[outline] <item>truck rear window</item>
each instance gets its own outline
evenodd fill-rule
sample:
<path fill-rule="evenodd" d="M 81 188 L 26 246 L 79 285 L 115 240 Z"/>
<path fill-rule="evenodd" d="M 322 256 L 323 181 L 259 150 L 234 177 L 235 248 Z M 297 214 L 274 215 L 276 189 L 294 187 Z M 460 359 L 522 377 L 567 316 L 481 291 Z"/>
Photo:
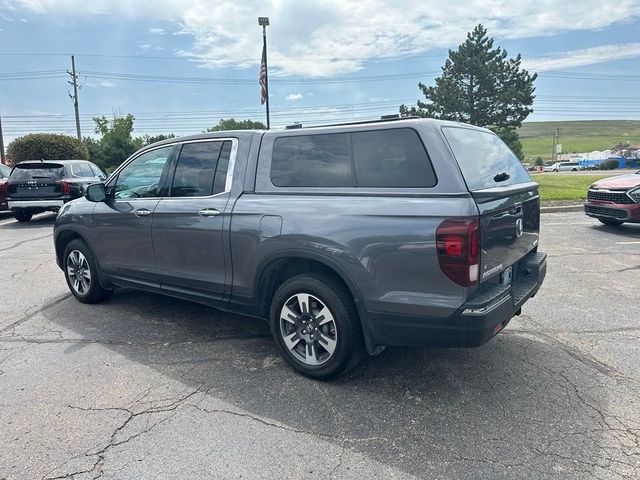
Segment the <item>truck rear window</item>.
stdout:
<path fill-rule="evenodd" d="M 470 191 L 529 182 L 533 181 L 517 157 L 498 136 L 492 133 L 474 129 L 461 127 L 443 127 L 442 131 L 452 150 Z M 496 181 L 496 178 L 506 178 L 496 176 L 506 173 L 509 177 L 501 181 Z"/>
<path fill-rule="evenodd" d="M 37 163 L 35 164 L 17 164 L 13 170 L 10 177 L 10 181 L 20 181 L 34 179 L 47 179 L 58 180 L 64 177 L 64 168 L 61 164 L 45 163 Z"/>

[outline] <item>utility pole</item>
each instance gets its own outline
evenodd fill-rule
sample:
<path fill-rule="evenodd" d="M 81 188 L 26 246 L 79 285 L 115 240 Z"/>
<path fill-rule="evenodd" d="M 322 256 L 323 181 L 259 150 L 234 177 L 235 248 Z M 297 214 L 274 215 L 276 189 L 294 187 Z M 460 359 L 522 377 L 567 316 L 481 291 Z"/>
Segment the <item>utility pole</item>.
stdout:
<path fill-rule="evenodd" d="M 2 128 L 2 120 L 0 115 L 0 163 L 2 164 L 6 164 L 6 160 L 5 156 L 4 145 L 3 135 Z"/>
<path fill-rule="evenodd" d="M 70 94 L 74 104 L 75 116 L 77 135 L 78 140 L 82 140 L 81 135 L 79 114 L 78 101 L 78 95 L 77 76 L 75 68 L 74 54 L 71 56 L 72 72 L 66 71 L 71 77 L 73 81 L 67 82 L 73 86 L 73 95 Z"/>
<path fill-rule="evenodd" d="M 553 142 L 552 151 L 552 157 L 551 155 L 552 162 L 555 162 L 557 157 L 556 158 L 557 153 L 556 152 L 559 136 L 560 129 L 556 128 L 554 132 Z"/>
<path fill-rule="evenodd" d="M 263 48 L 261 65 L 260 72 L 260 84 L 263 89 L 263 93 L 264 103 L 266 103 L 266 109 L 267 129 L 270 129 L 270 116 L 269 103 L 268 80 L 267 53 L 266 28 L 269 24 L 269 17 L 258 17 L 258 23 L 263 29 Z M 261 80 L 264 76 L 264 82 Z"/>

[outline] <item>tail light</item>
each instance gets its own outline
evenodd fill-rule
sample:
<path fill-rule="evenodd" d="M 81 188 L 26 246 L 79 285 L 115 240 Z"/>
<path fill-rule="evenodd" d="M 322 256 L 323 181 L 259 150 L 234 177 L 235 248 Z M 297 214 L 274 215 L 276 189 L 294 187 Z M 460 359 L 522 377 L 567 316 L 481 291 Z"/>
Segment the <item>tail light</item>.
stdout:
<path fill-rule="evenodd" d="M 7 198 L 9 195 L 9 184 L 8 180 L 4 179 L 0 180 L 0 198 Z"/>
<path fill-rule="evenodd" d="M 437 253 L 441 270 L 447 277 L 459 285 L 466 287 L 477 285 L 479 278 L 480 248 L 479 221 L 477 217 L 469 218 L 450 218 L 443 221 L 438 227 L 436 233 Z"/>
<path fill-rule="evenodd" d="M 71 193 L 71 186 L 69 182 L 63 180 L 59 183 L 61 183 L 61 188 L 63 196 L 64 195 L 70 195 Z"/>

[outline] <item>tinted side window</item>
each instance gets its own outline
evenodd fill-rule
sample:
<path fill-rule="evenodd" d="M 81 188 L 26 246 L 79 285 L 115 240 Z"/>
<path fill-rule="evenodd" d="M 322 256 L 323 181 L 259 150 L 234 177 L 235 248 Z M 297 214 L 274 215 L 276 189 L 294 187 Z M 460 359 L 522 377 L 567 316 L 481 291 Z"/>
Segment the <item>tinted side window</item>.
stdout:
<path fill-rule="evenodd" d="M 171 191 L 171 197 L 182 197 L 205 196 L 224 191 L 224 187 L 231 146 L 231 142 L 202 142 L 198 143 L 191 143 L 183 145 L 178 159 Z"/>
<path fill-rule="evenodd" d="M 80 163 L 71 164 L 71 171 L 73 176 L 78 177 L 94 177 L 94 175 L 90 168 L 88 164 Z"/>
<path fill-rule="evenodd" d="M 282 187 L 346 187 L 353 186 L 353 181 L 347 134 L 324 134 L 320 135 L 293 136 L 276 138 L 274 142 L 271 167 L 271 180 L 274 185 Z"/>
<path fill-rule="evenodd" d="M 174 146 L 168 146 L 144 153 L 138 157 L 120 171 L 114 185 L 115 198 L 133 198 L 156 197 L 158 196 L 159 185 L 166 162 Z"/>
<path fill-rule="evenodd" d="M 400 187 L 408 188 L 433 187 L 436 183 L 436 177 L 426 151 L 418 135 L 413 129 L 402 129 L 384 130 L 353 133 L 352 138 L 356 183 L 358 187 Z"/>

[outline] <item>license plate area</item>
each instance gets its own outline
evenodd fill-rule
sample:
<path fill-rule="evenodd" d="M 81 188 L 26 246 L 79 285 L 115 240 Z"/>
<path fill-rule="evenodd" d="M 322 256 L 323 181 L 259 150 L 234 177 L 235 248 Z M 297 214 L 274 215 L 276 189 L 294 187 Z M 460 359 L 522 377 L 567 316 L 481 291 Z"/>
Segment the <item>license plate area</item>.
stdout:
<path fill-rule="evenodd" d="M 513 279 L 513 268 L 514 267 L 510 266 L 500 273 L 499 280 L 500 285 L 507 286 L 511 284 Z"/>

